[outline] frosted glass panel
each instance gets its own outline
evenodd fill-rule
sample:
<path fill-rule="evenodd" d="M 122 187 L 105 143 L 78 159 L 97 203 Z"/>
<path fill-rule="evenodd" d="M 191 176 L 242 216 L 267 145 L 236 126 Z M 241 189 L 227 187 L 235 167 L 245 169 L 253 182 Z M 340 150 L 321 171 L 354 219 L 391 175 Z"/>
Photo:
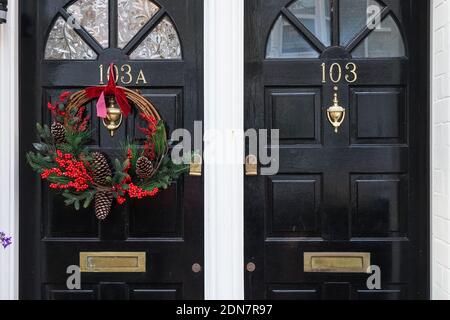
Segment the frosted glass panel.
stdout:
<path fill-rule="evenodd" d="M 150 0 L 118 0 L 118 44 L 119 48 L 124 48 L 128 43 L 142 28 L 159 10 L 159 7 Z"/>
<path fill-rule="evenodd" d="M 340 43 L 343 47 L 346 45 L 369 24 L 369 25 L 374 21 L 373 18 L 379 14 L 384 7 L 378 2 L 374 0 L 340 0 L 340 11 L 339 9 L 340 16 Z"/>
<path fill-rule="evenodd" d="M 103 48 L 107 48 L 109 45 L 109 19 L 108 0 L 78 0 L 67 8 L 68 13 L 74 17 L 78 25 L 82 27 L 93 36 L 96 40 Z"/>
<path fill-rule="evenodd" d="M 97 58 L 97 54 L 87 45 L 75 31 L 71 25 L 69 26 L 60 16 L 56 21 L 49 35 L 46 46 L 45 53 L 45 59 L 50 60 L 94 60 Z"/>
<path fill-rule="evenodd" d="M 282 16 L 280 16 L 272 29 L 268 42 L 266 52 L 266 58 L 315 58 L 319 57 L 319 53 L 314 49 L 310 45 L 297 30 L 294 26 L 293 26 Z"/>
<path fill-rule="evenodd" d="M 131 59 L 181 59 L 182 55 L 181 51 L 181 47 L 178 35 L 170 19 L 166 17 L 158 24 L 139 46 L 134 50 L 130 56 Z"/>
<path fill-rule="evenodd" d="M 380 25 L 375 28 L 363 42 L 351 53 L 354 58 L 380 58 L 405 57 L 405 49 L 402 37 L 399 29 L 396 23 L 392 17 L 389 16 L 382 21 Z"/>
<path fill-rule="evenodd" d="M 320 40 L 324 45 L 329 46 L 331 43 L 331 9 L 330 0 L 298 0 L 291 4 L 288 8 L 304 26 Z"/>

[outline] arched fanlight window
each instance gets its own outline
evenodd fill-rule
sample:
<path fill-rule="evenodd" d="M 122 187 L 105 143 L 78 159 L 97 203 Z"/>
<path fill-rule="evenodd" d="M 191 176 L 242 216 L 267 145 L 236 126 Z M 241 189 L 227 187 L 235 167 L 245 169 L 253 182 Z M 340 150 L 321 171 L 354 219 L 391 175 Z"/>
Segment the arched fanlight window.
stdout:
<path fill-rule="evenodd" d="M 62 17 L 58 17 L 53 26 L 47 40 L 45 52 L 45 59 L 50 60 L 93 60 L 97 59 L 97 55 L 81 37 L 76 33 L 74 28 L 67 23 Z"/>
<path fill-rule="evenodd" d="M 175 25 L 162 7 L 150 0 L 117 0 L 117 8 L 111 8 L 112 3 L 108 0 L 78 0 L 65 7 L 56 18 L 50 30 L 45 49 L 45 60 L 96 60 L 100 51 L 113 47 L 121 49 L 126 49 L 133 39 L 138 37 L 135 48 L 128 52 L 131 59 L 148 60 L 158 60 L 165 59 L 178 60 L 182 59 L 182 52 L 180 40 Z M 110 32 L 113 24 L 117 24 L 117 44 L 111 43 Z M 116 12 L 116 21 L 109 21 L 112 12 Z M 87 41 L 90 36 L 95 42 Z"/>
<path fill-rule="evenodd" d="M 339 19 L 338 45 L 346 48 L 354 58 L 383 58 L 404 57 L 406 53 L 404 41 L 399 27 L 392 12 L 381 2 L 374 0 L 339 0 L 339 7 L 338 14 L 331 10 L 332 0 L 296 0 L 284 8 L 271 29 L 266 48 L 266 59 L 315 58 L 319 57 L 322 51 L 331 46 L 333 29 L 332 24 L 333 19 Z"/>
<path fill-rule="evenodd" d="M 131 59 L 138 59 L 142 60 L 149 59 L 177 59 L 181 58 L 181 48 L 178 36 L 173 24 L 170 19 L 165 17 L 133 52 L 130 56 Z"/>

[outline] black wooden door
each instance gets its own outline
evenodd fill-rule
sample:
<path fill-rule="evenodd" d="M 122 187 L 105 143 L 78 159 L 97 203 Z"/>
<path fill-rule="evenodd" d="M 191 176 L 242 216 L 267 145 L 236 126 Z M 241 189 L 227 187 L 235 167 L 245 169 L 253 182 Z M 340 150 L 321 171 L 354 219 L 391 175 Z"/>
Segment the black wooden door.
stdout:
<path fill-rule="evenodd" d="M 21 0 L 20 75 L 20 146 L 21 160 L 20 185 L 20 297 L 26 299 L 203 299 L 203 178 L 184 176 L 154 199 L 130 203 L 126 208 L 115 205 L 108 219 L 99 224 L 91 208 L 77 212 L 65 206 L 63 200 L 52 193 L 26 165 L 24 155 L 36 139 L 35 122 L 50 122 L 50 116 L 46 108 L 47 102 L 53 100 L 64 90 L 76 91 L 87 86 L 106 84 L 108 66 L 113 61 L 118 69 L 118 85 L 137 89 L 157 107 L 170 130 L 185 128 L 193 132 L 194 122 L 203 118 L 202 98 L 203 72 L 203 0 L 77 0 Z M 144 252 L 146 256 L 146 273 L 82 273 L 82 290 L 70 291 L 66 286 L 67 268 L 80 262 L 79 252 Z M 103 151 L 116 156 L 123 141 L 140 137 L 136 127 L 138 118 L 135 111 L 113 138 L 93 115 L 92 149 Z"/>
<path fill-rule="evenodd" d="M 428 1 L 388 0 L 383 1 L 349 0 L 247 0 L 246 5 L 246 51 L 245 55 L 246 91 L 245 114 L 247 128 L 280 129 L 280 170 L 276 176 L 247 177 L 245 181 L 245 249 L 246 263 L 253 263 L 246 273 L 246 297 L 250 299 L 421 299 L 429 297 L 429 185 L 428 34 Z M 327 116 L 327 109 L 333 105 L 334 96 L 347 113 L 336 133 Z M 381 273 L 381 288 L 372 291 L 367 285 L 367 266 L 378 266 Z"/>

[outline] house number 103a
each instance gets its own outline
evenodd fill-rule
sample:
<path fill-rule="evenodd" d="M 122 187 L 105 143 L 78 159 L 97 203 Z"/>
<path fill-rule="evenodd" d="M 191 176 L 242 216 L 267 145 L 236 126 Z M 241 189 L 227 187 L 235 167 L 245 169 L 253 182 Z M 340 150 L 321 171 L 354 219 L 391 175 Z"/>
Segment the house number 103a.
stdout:
<path fill-rule="evenodd" d="M 322 83 L 327 83 L 328 79 L 333 83 L 339 83 L 342 79 L 344 73 L 344 78 L 348 83 L 352 83 L 356 82 L 358 78 L 357 67 L 356 63 L 351 62 L 343 66 L 338 63 L 334 63 L 328 66 L 326 63 L 322 63 L 321 67 L 322 69 Z M 345 72 L 342 71 L 345 69 Z"/>
<path fill-rule="evenodd" d="M 133 83 L 137 85 L 140 84 L 146 84 L 148 83 L 146 79 L 145 75 L 142 69 L 137 73 L 133 72 L 132 66 L 128 64 L 125 64 L 120 66 L 114 65 L 115 71 L 115 81 L 116 83 L 120 82 L 125 85 L 128 85 Z M 99 67 L 99 84 L 104 86 L 109 79 L 110 75 L 109 68 L 101 64 Z M 106 77 L 105 75 L 106 72 Z"/>

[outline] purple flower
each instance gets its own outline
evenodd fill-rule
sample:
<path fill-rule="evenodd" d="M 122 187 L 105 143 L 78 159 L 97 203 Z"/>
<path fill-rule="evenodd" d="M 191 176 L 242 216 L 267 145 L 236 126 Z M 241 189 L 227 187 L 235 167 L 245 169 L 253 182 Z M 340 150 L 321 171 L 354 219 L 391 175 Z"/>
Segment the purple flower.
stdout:
<path fill-rule="evenodd" d="M 4 248 L 5 249 L 12 244 L 12 237 L 7 237 L 5 233 L 4 232 L 0 232 L 0 238 L 1 244 Z"/>

